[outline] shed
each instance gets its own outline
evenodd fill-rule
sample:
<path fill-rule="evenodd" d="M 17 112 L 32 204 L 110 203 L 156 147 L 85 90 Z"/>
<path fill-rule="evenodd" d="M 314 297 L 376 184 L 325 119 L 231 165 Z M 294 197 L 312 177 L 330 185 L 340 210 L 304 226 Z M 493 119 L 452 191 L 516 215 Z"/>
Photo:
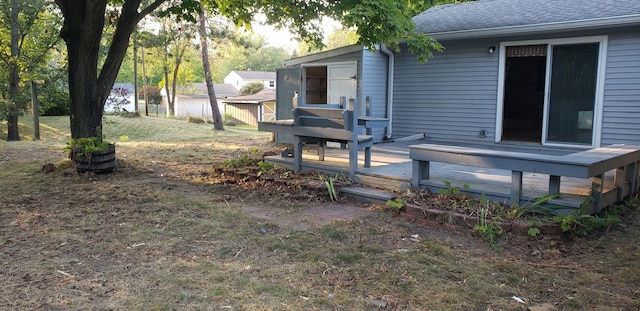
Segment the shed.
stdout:
<path fill-rule="evenodd" d="M 212 113 L 209 98 L 205 83 L 192 83 L 178 87 L 175 106 L 175 116 L 187 117 L 212 118 Z M 224 115 L 224 106 L 221 101 L 223 99 L 231 96 L 235 96 L 238 92 L 232 85 L 226 84 L 214 84 L 214 89 L 216 94 L 218 106 L 220 113 Z M 165 105 L 166 105 L 166 98 L 162 98 Z M 166 96 L 164 91 L 162 96 Z"/>
<path fill-rule="evenodd" d="M 418 30 L 438 40 L 446 48 L 422 65 L 403 47 L 402 52 L 396 54 L 394 72 L 393 134 L 399 136 L 425 133 L 427 138 L 458 144 L 471 143 L 491 146 L 497 144 L 539 145 L 551 148 L 593 148 L 614 144 L 640 145 L 640 0 L 608 0 L 596 1 L 574 0 L 480 0 L 434 7 L 413 18 Z"/>
<path fill-rule="evenodd" d="M 257 126 L 258 122 L 275 120 L 276 93 L 274 89 L 268 89 L 268 88 L 251 95 L 238 96 L 228 98 L 222 101 L 225 106 L 225 121 L 230 121 L 237 125 L 248 125 Z"/>
<path fill-rule="evenodd" d="M 369 116 L 391 118 L 390 104 L 392 101 L 390 88 L 393 78 L 389 73 L 388 68 L 393 65 L 393 53 L 383 48 L 373 52 L 361 46 L 354 45 L 317 53 L 285 61 L 285 67 L 277 70 L 277 95 L 276 116 L 278 120 L 292 119 L 293 97 L 297 95 L 302 103 L 321 107 L 328 104 L 339 104 L 339 97 L 356 98 L 359 104 L 358 111 L 359 115 L 365 115 L 367 111 L 365 103 L 368 96 L 370 100 Z M 375 141 L 381 141 L 390 133 L 384 128 L 377 128 L 372 131 Z M 277 141 L 286 143 L 292 141 L 290 136 L 277 134 Z"/>

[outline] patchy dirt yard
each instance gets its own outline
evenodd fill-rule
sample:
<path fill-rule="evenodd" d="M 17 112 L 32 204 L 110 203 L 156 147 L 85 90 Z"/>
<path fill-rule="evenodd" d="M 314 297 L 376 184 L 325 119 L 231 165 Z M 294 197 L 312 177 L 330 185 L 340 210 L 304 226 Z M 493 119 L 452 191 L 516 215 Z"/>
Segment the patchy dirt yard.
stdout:
<path fill-rule="evenodd" d="M 640 306 L 640 222 L 637 209 L 631 209 L 620 225 L 585 236 L 503 234 L 493 248 L 472 230 L 447 231 L 402 217 L 385 205 L 363 204 L 341 196 L 333 203 L 329 198 L 319 174 L 286 174 L 291 183 L 278 183 L 262 178 L 237 178 L 217 168 L 225 160 L 237 159 L 256 147 L 262 152 L 280 149 L 262 140 L 249 138 L 226 144 L 191 142 L 168 144 L 128 143 L 118 144 L 119 169 L 111 175 L 71 174 L 59 150 L 0 148 L 0 310 L 477 310 L 638 310 Z M 56 163 L 56 171 L 46 174 L 40 170 L 45 163 Z"/>

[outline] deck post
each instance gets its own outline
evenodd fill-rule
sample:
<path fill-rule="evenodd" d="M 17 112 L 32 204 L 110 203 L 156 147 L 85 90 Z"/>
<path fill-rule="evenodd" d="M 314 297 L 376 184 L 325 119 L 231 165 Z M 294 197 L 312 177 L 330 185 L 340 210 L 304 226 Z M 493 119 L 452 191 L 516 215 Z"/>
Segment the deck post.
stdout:
<path fill-rule="evenodd" d="M 512 171 L 511 190 L 511 194 L 512 204 L 520 204 L 522 192 L 523 180 L 523 175 L 522 171 Z"/>
<path fill-rule="evenodd" d="M 358 125 L 357 121 L 358 117 L 358 103 L 356 99 L 350 98 L 348 101 L 348 106 L 347 110 L 351 110 L 351 119 L 347 121 L 349 122 L 348 130 L 351 130 L 352 141 L 348 143 L 349 153 L 349 161 L 350 173 L 351 177 L 354 177 L 358 170 L 358 148 L 359 150 L 358 141 Z"/>
<path fill-rule="evenodd" d="M 364 167 L 368 168 L 371 167 L 371 147 L 365 147 L 364 158 Z"/>
<path fill-rule="evenodd" d="M 621 201 L 625 197 L 630 194 L 630 188 L 627 186 L 630 182 L 626 178 L 626 170 L 629 169 L 629 165 L 626 165 L 615 170 L 614 177 L 614 184 L 616 193 L 616 197 L 617 201 Z"/>
<path fill-rule="evenodd" d="M 293 148 L 294 156 L 293 154 L 294 163 L 293 167 L 295 172 L 300 172 L 302 169 L 302 159 L 303 141 L 301 137 L 294 134 L 293 139 Z"/>
<path fill-rule="evenodd" d="M 349 143 L 348 141 L 349 161 L 349 169 L 350 177 L 354 177 L 357 172 L 358 157 L 357 142 L 358 141 L 350 141 Z"/>
<path fill-rule="evenodd" d="M 628 164 L 625 170 L 625 177 L 629 184 L 628 186 L 629 190 L 629 195 L 632 195 L 636 193 L 638 189 L 639 185 L 638 184 L 640 162 L 636 162 Z"/>
<path fill-rule="evenodd" d="M 365 98 L 365 105 L 366 109 L 365 116 L 368 117 L 370 116 L 371 110 L 371 103 L 370 98 L 371 97 L 367 96 Z M 365 132 L 366 135 L 372 135 L 372 128 L 366 127 Z"/>
<path fill-rule="evenodd" d="M 323 161 L 325 160 L 325 156 L 326 140 L 322 139 L 319 139 L 318 142 L 318 151 L 319 161 Z"/>
<path fill-rule="evenodd" d="M 588 214 L 594 214 L 599 213 L 602 207 L 604 188 L 604 174 L 600 174 L 592 177 L 592 187 L 593 203 L 593 210 Z"/>
<path fill-rule="evenodd" d="M 549 178 L 549 185 L 548 190 L 549 194 L 559 194 L 560 192 L 560 182 L 561 178 L 560 176 L 550 175 Z"/>
<path fill-rule="evenodd" d="M 418 188 L 420 184 L 420 181 L 424 179 L 429 179 L 430 169 L 430 162 L 428 161 L 414 160 L 412 162 L 412 185 L 414 188 Z"/>

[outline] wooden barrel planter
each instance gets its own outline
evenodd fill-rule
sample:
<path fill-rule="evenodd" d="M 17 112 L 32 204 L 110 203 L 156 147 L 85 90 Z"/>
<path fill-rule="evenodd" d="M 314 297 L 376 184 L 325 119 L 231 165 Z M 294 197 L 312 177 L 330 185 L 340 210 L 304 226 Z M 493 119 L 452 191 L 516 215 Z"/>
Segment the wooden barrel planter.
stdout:
<path fill-rule="evenodd" d="M 76 170 L 79 173 L 87 172 L 100 173 L 107 173 L 111 172 L 115 170 L 116 164 L 115 144 L 110 144 L 108 148 L 103 151 L 99 151 L 86 155 L 81 155 L 75 154 L 71 157 L 75 164 Z"/>

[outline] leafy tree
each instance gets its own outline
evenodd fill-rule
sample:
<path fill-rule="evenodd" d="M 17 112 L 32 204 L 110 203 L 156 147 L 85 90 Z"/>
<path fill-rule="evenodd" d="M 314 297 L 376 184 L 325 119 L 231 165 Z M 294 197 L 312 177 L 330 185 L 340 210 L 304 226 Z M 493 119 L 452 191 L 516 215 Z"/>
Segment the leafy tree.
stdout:
<path fill-rule="evenodd" d="M 221 31 L 219 29 L 211 32 L 211 37 L 215 53 L 215 57 L 213 57 L 213 63 L 216 71 L 213 75 L 215 81 L 222 82 L 229 73 L 234 70 L 273 71 L 283 66 L 285 60 L 290 57 L 289 53 L 283 48 L 269 46 L 265 38 L 260 36 L 255 36 L 240 29 Z"/>
<path fill-rule="evenodd" d="M 29 81 L 33 79 L 42 79 L 45 70 L 48 52 L 57 42 L 57 37 L 51 35 L 51 31 L 57 28 L 57 19 L 50 9 L 52 2 L 47 0 L 0 0 L 0 13 L 4 16 L 0 21 L 0 41 L 3 45 L 0 49 L 0 63 L 3 68 L 0 71 L 7 79 L 8 83 L 0 84 L 2 95 L 0 102 L 0 120 L 7 120 L 8 128 L 7 140 L 20 140 L 18 128 L 18 119 L 24 112 L 30 100 L 29 89 L 23 86 L 23 81 Z"/>
<path fill-rule="evenodd" d="M 351 45 L 357 44 L 358 40 L 358 36 L 356 31 L 348 29 L 342 28 L 336 28 L 326 37 L 326 44 L 322 47 L 315 47 L 309 44 L 310 43 L 303 42 L 298 45 L 298 49 L 294 53 L 295 57 L 300 57 L 314 53 L 338 48 Z"/>
<path fill-rule="evenodd" d="M 327 49 L 333 49 L 346 46 L 352 45 L 358 43 L 358 35 L 354 30 L 342 28 L 337 28 L 332 31 L 327 37 L 327 41 L 326 46 Z"/>
<path fill-rule="evenodd" d="M 187 23 L 175 23 L 170 20 L 163 19 L 160 35 L 163 46 L 162 52 L 163 56 L 164 86 L 166 91 L 168 104 L 169 113 L 170 117 L 175 115 L 175 105 L 176 91 L 179 75 L 180 68 L 184 60 L 187 50 L 191 45 L 192 41 L 195 37 L 196 29 Z M 171 81 L 169 77 L 169 72 L 170 68 L 172 73 Z"/>
<path fill-rule="evenodd" d="M 104 103 L 111 89 L 126 53 L 130 37 L 139 21 L 166 3 L 175 3 L 164 0 L 152 0 L 148 1 L 136 0 L 55 0 L 65 18 L 61 34 L 67 46 L 69 65 L 69 83 L 72 138 L 97 137 L 101 126 Z M 254 15 L 261 11 L 266 17 L 268 23 L 281 27 L 288 27 L 299 38 L 322 45 L 322 32 L 317 21 L 325 17 L 334 17 L 346 27 L 356 29 L 359 36 L 358 44 L 371 47 L 380 42 L 398 50 L 400 40 L 405 40 L 410 50 L 422 61 L 426 61 L 432 50 L 441 48 L 436 42 L 425 35 L 417 32 L 411 19 L 410 4 L 407 0 L 316 0 L 300 1 L 278 0 L 183 0 L 168 8 L 166 12 L 185 20 L 196 21 L 194 13 L 199 11 L 201 6 L 214 14 L 228 17 L 238 25 L 249 25 Z M 115 26 L 106 57 L 100 62 L 100 44 L 106 24 Z"/>

